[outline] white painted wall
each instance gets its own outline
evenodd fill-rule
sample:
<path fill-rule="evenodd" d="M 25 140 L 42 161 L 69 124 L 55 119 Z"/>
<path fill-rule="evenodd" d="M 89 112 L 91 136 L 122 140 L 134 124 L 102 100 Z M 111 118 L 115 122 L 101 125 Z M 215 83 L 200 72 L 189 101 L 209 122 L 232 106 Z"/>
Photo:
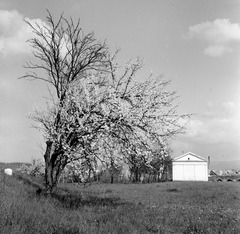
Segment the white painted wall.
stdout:
<path fill-rule="evenodd" d="M 184 163 L 181 163 L 173 162 L 173 181 L 208 181 L 208 174 L 207 167 L 207 163 L 196 163 L 192 164 L 188 162 Z"/>
<path fill-rule="evenodd" d="M 191 153 L 188 153 L 173 160 L 172 167 L 173 165 L 172 169 L 173 181 L 208 181 L 208 164 L 206 160 L 198 156 Z"/>

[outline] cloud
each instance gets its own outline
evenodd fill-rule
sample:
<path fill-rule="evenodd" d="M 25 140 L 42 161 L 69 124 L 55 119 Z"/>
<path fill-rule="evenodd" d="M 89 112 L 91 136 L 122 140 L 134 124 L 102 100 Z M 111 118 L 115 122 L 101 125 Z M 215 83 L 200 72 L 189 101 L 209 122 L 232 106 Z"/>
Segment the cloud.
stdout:
<path fill-rule="evenodd" d="M 9 55 L 24 54 L 29 53 L 31 52 L 31 48 L 27 42 L 27 40 L 33 37 L 33 34 L 31 29 L 29 25 L 28 26 L 24 20 L 24 19 L 28 20 L 31 23 L 37 23 L 41 25 L 45 24 L 42 20 L 38 19 L 32 19 L 26 18 L 18 12 L 15 10 L 10 11 L 6 10 L 0 10 L 0 54 L 5 55 Z"/>
<path fill-rule="evenodd" d="M 32 19 L 26 18 L 15 10 L 10 11 L 4 10 L 0 10 L 0 54 L 7 56 L 11 55 L 31 53 L 32 48 L 27 41 L 32 38 L 37 36 L 32 32 L 32 28 L 23 20 L 25 20 L 34 26 L 37 24 L 43 30 L 45 34 L 49 34 L 48 30 L 52 30 L 45 22 L 40 19 Z M 60 51 L 62 57 L 64 57 L 68 51 L 67 47 L 70 47 L 66 44 L 67 36 L 62 40 Z M 50 41 L 52 37 L 49 35 L 46 39 Z M 39 39 L 43 44 L 47 43 L 40 38 Z"/>
<path fill-rule="evenodd" d="M 216 57 L 218 57 L 226 53 L 231 52 L 232 52 L 232 48 L 228 47 L 230 46 L 223 45 L 225 46 L 221 45 L 212 45 L 214 46 L 210 46 L 204 49 L 204 53 L 209 56 Z"/>
<path fill-rule="evenodd" d="M 235 43 L 240 43 L 240 25 L 237 23 L 231 23 L 229 19 L 216 19 L 215 21 L 211 22 L 205 22 L 192 26 L 189 27 L 189 29 L 188 33 L 185 37 L 185 38 L 190 39 L 199 39 L 207 43 L 207 47 L 204 49 L 204 53 L 209 56 L 221 56 L 224 54 L 232 52 L 234 44 Z"/>
<path fill-rule="evenodd" d="M 206 107 L 206 111 L 200 114 L 195 116 L 188 122 L 187 126 L 187 130 L 186 134 L 179 136 L 173 144 L 174 156 L 180 155 L 183 151 L 186 152 L 191 151 L 204 156 L 211 155 L 215 161 L 222 160 L 239 160 L 240 150 L 239 142 L 240 138 L 240 125 L 239 121 L 240 117 L 240 103 L 231 101 L 227 101 L 217 105 L 212 103 L 208 103 Z"/>
<path fill-rule="evenodd" d="M 205 112 L 195 118 L 190 120 L 188 124 L 188 129 L 185 138 L 191 138 L 195 141 L 203 142 L 211 144 L 218 144 L 228 142 L 230 142 L 238 144 L 240 137 L 240 126 L 239 122 L 240 116 L 240 105 L 230 101 L 226 101 L 228 102 L 224 102 L 219 106 L 212 106 L 211 115 L 209 115 L 209 109 L 208 107 L 205 114 Z"/>

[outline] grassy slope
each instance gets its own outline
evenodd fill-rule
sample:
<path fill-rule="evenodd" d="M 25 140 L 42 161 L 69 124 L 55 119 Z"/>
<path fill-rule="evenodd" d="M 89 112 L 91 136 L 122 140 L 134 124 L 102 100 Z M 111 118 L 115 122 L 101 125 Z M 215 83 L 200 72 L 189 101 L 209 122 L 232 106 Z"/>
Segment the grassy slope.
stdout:
<path fill-rule="evenodd" d="M 240 233 L 240 183 L 179 183 L 143 184 L 96 184 L 86 188 L 69 185 L 63 185 L 54 198 L 47 198 L 43 196 L 37 196 L 35 192 L 36 188 L 21 180 L 11 177 L 6 177 L 4 182 L 0 177 L 0 233 L 69 233 L 187 233 Z"/>

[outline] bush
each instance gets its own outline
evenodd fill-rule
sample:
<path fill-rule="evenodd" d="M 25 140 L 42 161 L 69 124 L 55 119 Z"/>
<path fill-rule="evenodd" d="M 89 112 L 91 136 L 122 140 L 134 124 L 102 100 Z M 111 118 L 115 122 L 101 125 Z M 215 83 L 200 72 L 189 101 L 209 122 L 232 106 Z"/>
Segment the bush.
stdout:
<path fill-rule="evenodd" d="M 24 164 L 17 169 L 17 171 L 33 176 L 41 176 L 39 175 L 43 176 L 45 172 L 45 168 L 44 163 L 42 160 L 38 159 L 33 159 L 32 164 L 28 165 L 29 164 Z"/>

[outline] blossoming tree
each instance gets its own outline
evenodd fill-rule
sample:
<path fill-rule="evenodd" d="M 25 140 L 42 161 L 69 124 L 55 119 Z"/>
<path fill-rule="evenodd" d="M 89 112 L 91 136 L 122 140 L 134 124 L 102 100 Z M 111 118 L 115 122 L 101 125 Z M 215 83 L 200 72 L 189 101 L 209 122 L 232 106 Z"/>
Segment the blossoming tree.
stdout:
<path fill-rule="evenodd" d="M 35 37 L 29 40 L 34 50 L 33 54 L 37 62 L 28 62 L 26 66 L 28 71 L 22 78 L 45 81 L 53 91 L 51 95 L 52 101 L 48 103 L 46 110 L 34 110 L 30 118 L 40 124 L 36 126 L 42 133 L 46 141 L 46 148 L 44 156 L 45 162 L 45 177 L 47 193 L 53 193 L 57 185 L 61 173 L 68 164 L 79 160 L 84 168 L 93 168 L 97 161 L 109 161 L 109 155 L 104 153 L 108 149 L 116 148 L 121 153 L 113 157 L 127 157 L 133 153 L 143 155 L 149 162 L 151 158 L 151 148 L 152 142 L 164 142 L 173 136 L 182 132 L 184 128 L 181 120 L 189 116 L 177 114 L 177 107 L 173 104 L 177 97 L 175 92 L 167 91 L 168 82 L 161 77 L 149 77 L 141 82 L 138 78 L 138 72 L 142 67 L 142 62 L 138 59 L 134 62 L 129 62 L 121 69 L 116 62 L 116 54 L 111 55 L 105 42 L 101 43 L 95 39 L 93 33 L 84 35 L 80 26 L 79 20 L 75 25 L 72 19 L 68 20 L 61 16 L 56 23 L 49 12 L 46 25 L 31 24 L 27 22 L 35 34 Z M 45 73 L 37 72 L 40 70 Z"/>

